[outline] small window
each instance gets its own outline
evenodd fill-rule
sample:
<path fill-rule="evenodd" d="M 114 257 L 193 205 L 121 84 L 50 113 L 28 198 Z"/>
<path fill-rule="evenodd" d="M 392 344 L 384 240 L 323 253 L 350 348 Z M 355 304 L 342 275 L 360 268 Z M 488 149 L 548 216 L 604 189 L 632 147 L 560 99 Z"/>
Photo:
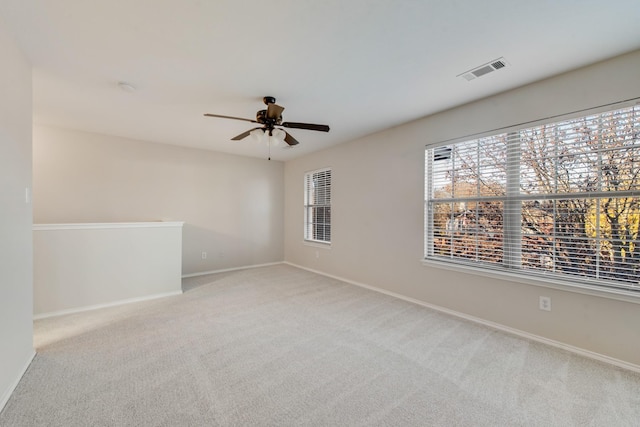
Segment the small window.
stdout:
<path fill-rule="evenodd" d="M 305 215 L 304 236 L 305 240 L 316 242 L 327 243 L 331 243 L 331 169 L 327 168 L 306 173 L 305 176 L 305 190 L 304 207 Z"/>

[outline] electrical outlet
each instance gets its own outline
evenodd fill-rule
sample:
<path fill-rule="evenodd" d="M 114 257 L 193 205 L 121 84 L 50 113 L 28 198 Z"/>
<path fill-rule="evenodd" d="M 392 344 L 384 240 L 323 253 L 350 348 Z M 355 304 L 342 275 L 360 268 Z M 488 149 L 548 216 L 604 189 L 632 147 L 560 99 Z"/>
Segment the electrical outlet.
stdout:
<path fill-rule="evenodd" d="M 202 251 L 201 255 L 201 259 L 207 259 L 207 252 L 203 251 Z"/>
<path fill-rule="evenodd" d="M 539 309 L 545 311 L 551 311 L 551 299 L 550 297 L 540 296 L 539 299 Z"/>

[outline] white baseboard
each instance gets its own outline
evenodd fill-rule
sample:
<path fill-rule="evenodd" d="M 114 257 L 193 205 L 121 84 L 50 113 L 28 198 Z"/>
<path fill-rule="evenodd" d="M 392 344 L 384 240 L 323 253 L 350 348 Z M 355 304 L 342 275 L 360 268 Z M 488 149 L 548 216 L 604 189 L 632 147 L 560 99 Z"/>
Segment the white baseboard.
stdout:
<path fill-rule="evenodd" d="M 213 270 L 202 272 L 193 273 L 182 275 L 182 278 L 187 278 L 219 273 L 228 272 L 247 269 L 263 267 L 271 266 L 276 265 L 283 264 L 283 261 L 274 262 L 261 264 L 244 266 L 229 268 L 225 269 Z"/>
<path fill-rule="evenodd" d="M 117 306 L 127 304 L 157 299 L 172 296 L 181 295 L 183 291 L 175 291 L 164 293 L 150 295 L 146 296 L 120 300 L 108 303 L 87 306 L 57 311 L 38 314 L 33 317 L 34 320 L 38 320 L 53 317 L 70 314 Z"/>
<path fill-rule="evenodd" d="M 142 297 L 128 299 L 115 301 L 110 303 L 86 306 L 34 315 L 33 319 L 37 320 L 64 315 L 110 307 L 137 302 L 178 295 L 182 294 L 182 290 L 173 292 L 158 294 Z M 227 272 L 240 270 L 270 266 L 282 264 L 282 261 L 252 265 L 216 270 L 195 273 L 182 275 L 182 278 L 196 277 L 211 274 Z"/>
<path fill-rule="evenodd" d="M 0 401 L 0 413 L 2 411 L 9 400 L 12 394 L 27 370 L 36 354 L 33 350 L 31 354 L 28 358 L 23 368 L 10 387 L 6 390 L 4 392 Z"/>
<path fill-rule="evenodd" d="M 533 341 L 541 343 L 568 351 L 576 354 L 621 368 L 635 372 L 640 374 L 640 365 L 638 365 L 594 352 L 527 332 L 473 316 L 453 310 L 432 304 L 400 294 L 333 275 L 299 265 L 290 262 L 284 261 L 285 264 L 321 275 L 390 296 L 460 318 L 480 324 L 514 335 Z"/>

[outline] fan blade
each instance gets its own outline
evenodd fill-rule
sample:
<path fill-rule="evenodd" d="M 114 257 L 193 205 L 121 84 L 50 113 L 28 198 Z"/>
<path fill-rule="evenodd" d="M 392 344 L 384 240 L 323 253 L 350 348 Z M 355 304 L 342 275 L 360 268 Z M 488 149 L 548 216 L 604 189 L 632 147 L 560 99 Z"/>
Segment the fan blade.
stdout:
<path fill-rule="evenodd" d="M 285 130 L 285 136 L 284 140 L 289 146 L 293 146 L 299 144 L 299 142 L 288 133 Z"/>
<path fill-rule="evenodd" d="M 326 125 L 312 124 L 292 122 L 284 122 L 280 125 L 287 128 L 293 128 L 310 130 L 327 132 L 331 129 Z"/>
<path fill-rule="evenodd" d="M 272 103 L 267 105 L 267 118 L 272 119 L 276 119 L 276 120 L 280 117 L 282 112 L 285 108 L 278 105 L 274 103 Z"/>
<path fill-rule="evenodd" d="M 222 115 L 212 114 L 207 113 L 203 116 L 218 118 L 221 118 L 238 120 L 250 122 L 254 123 L 258 123 L 257 121 L 249 119 L 235 117 Z"/>
<path fill-rule="evenodd" d="M 257 129 L 261 129 L 261 127 L 256 127 L 240 134 L 230 140 L 238 141 L 236 140 L 241 140 L 249 136 L 252 131 Z"/>

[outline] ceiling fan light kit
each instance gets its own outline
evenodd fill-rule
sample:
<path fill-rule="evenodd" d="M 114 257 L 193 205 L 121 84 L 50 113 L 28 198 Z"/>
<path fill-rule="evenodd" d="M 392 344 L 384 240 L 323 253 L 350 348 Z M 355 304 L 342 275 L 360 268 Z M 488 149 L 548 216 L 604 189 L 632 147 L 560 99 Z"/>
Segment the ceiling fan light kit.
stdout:
<path fill-rule="evenodd" d="M 215 114 L 204 114 L 205 116 L 210 117 L 238 120 L 259 124 L 260 126 L 244 132 L 230 139 L 235 141 L 243 139 L 250 135 L 253 138 L 259 141 L 265 141 L 270 149 L 271 145 L 286 147 L 291 147 L 300 143 L 287 132 L 280 127 L 288 128 L 309 130 L 327 132 L 331 129 L 326 125 L 295 122 L 282 122 L 282 113 L 285 108 L 276 104 L 276 99 L 271 96 L 265 96 L 263 99 L 264 104 L 267 105 L 267 109 L 259 110 L 256 114 L 256 120 Z"/>
<path fill-rule="evenodd" d="M 257 128 L 250 131 L 250 135 L 256 142 L 261 143 L 270 144 L 277 147 L 284 147 L 288 145 L 285 141 L 286 136 L 286 132 L 280 129 L 276 128 L 269 133 L 261 128 Z"/>
<path fill-rule="evenodd" d="M 250 133 L 251 137 L 257 142 L 262 142 L 264 137 L 264 132 L 262 129 L 258 128 L 251 130 Z"/>

